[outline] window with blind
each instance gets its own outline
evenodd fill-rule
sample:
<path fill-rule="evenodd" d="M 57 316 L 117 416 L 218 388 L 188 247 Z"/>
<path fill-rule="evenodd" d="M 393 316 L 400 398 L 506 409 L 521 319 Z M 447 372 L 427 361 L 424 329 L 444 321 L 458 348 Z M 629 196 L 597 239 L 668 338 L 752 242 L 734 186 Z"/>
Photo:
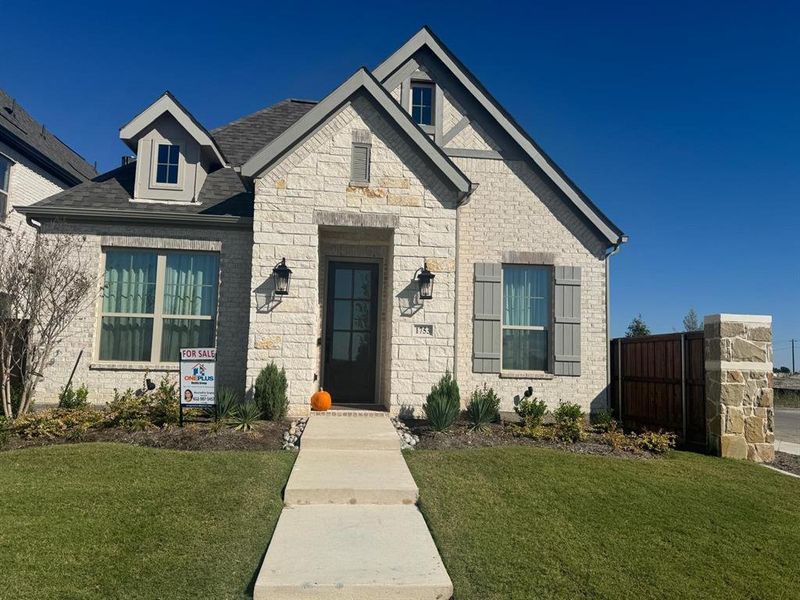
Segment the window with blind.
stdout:
<path fill-rule="evenodd" d="M 214 346 L 218 287 L 218 254 L 198 252 L 160 252 L 141 250 L 110 250 L 105 251 L 105 271 L 98 357 L 100 361 L 165 362 L 178 362 L 181 348 Z"/>
<path fill-rule="evenodd" d="M 538 371 L 547 371 L 549 366 L 549 338 L 551 315 L 552 268 L 548 266 L 504 265 L 502 271 L 502 341 L 501 370 Z"/>
<path fill-rule="evenodd" d="M 4 221 L 8 210 L 8 204 L 9 184 L 12 162 L 4 156 L 0 155 L 0 222 Z"/>

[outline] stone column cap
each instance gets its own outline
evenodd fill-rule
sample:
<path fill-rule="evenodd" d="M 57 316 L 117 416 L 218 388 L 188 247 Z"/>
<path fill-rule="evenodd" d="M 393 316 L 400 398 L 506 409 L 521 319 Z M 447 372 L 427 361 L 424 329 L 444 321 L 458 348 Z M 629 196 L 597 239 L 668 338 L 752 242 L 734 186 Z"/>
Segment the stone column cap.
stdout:
<path fill-rule="evenodd" d="M 756 315 L 734 314 L 721 313 L 719 314 L 706 315 L 704 318 L 704 324 L 711 324 L 727 322 L 734 322 L 760 324 L 770 325 L 772 321 L 772 315 Z"/>

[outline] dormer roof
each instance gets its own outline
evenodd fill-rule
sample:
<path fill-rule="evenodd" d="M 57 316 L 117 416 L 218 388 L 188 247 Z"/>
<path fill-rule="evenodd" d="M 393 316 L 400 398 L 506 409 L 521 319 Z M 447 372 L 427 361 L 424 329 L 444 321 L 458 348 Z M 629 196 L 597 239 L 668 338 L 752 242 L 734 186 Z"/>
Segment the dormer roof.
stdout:
<path fill-rule="evenodd" d="M 216 163 L 222 166 L 227 165 L 227 161 L 217 143 L 211 135 L 177 99 L 167 90 L 155 101 L 120 129 L 120 137 L 133 151 L 137 150 L 138 141 L 154 123 L 158 119 L 165 114 L 169 114 L 199 144 L 204 151 L 209 153 Z"/>

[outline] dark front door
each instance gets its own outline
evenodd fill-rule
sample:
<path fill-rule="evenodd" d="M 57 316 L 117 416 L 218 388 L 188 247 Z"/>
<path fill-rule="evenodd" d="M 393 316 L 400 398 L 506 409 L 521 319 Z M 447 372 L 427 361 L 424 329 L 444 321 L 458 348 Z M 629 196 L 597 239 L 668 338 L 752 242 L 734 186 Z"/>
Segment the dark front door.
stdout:
<path fill-rule="evenodd" d="M 378 265 L 366 263 L 331 262 L 329 266 L 327 292 L 324 387 L 331 393 L 334 403 L 376 403 L 375 391 L 378 305 Z"/>

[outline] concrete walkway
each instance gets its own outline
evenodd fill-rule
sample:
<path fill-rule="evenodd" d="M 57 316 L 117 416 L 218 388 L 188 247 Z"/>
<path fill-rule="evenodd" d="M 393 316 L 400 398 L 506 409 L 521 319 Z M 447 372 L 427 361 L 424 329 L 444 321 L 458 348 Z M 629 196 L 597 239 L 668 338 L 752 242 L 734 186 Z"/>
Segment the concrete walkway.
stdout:
<path fill-rule="evenodd" d="M 284 492 L 285 507 L 279 519 L 254 588 L 254 600 L 273 600 L 338 598 L 352 600 L 386 599 L 407 600 L 445 600 L 452 597 L 453 586 L 417 505 L 418 489 L 400 452 L 400 440 L 387 415 L 367 416 L 331 416 L 322 414 L 311 416 L 301 439 L 301 449 Z"/>

